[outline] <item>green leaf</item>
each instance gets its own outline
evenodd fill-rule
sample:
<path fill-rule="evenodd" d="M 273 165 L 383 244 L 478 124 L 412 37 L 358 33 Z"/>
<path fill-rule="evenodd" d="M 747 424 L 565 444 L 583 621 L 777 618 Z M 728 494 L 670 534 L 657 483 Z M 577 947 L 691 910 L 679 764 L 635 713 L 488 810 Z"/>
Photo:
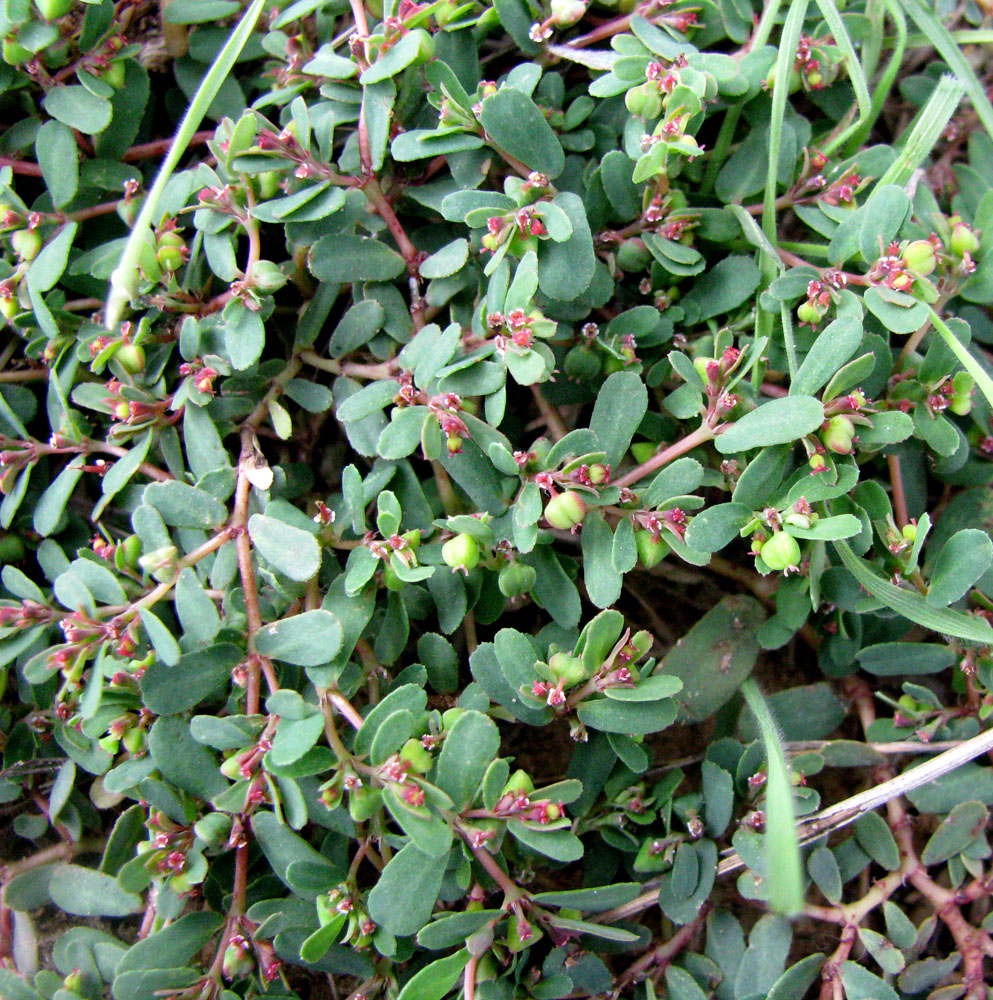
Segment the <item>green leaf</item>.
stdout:
<path fill-rule="evenodd" d="M 265 329 L 261 318 L 257 312 L 248 308 L 240 298 L 233 298 L 224 308 L 222 314 L 225 348 L 233 366 L 240 370 L 248 368 L 257 362 L 265 345 Z"/>
<path fill-rule="evenodd" d="M 496 146 L 522 162 L 531 169 L 542 172 L 553 180 L 562 172 L 565 162 L 561 144 L 542 113 L 528 95 L 513 87 L 505 85 L 496 93 L 483 100 L 479 119 L 488 136 Z"/>
<path fill-rule="evenodd" d="M 738 537 L 740 529 L 755 516 L 750 508 L 740 503 L 730 502 L 708 508 L 695 515 L 686 531 L 685 540 L 687 545 L 702 552 L 717 552 Z"/>
<path fill-rule="evenodd" d="M 842 561 L 862 587 L 870 594 L 904 617 L 926 628 L 982 645 L 993 645 L 993 629 L 985 621 L 944 608 L 936 608 L 927 603 L 921 595 L 906 591 L 879 577 L 864 560 L 857 557 L 845 541 L 835 541 L 834 546 Z"/>
<path fill-rule="evenodd" d="M 866 203 L 859 238 L 860 249 L 864 261 L 871 264 L 884 254 L 901 229 L 911 209 L 911 201 L 904 189 L 894 184 L 883 184 L 876 187 Z"/>
<path fill-rule="evenodd" d="M 539 244 L 539 284 L 542 292 L 551 298 L 566 301 L 576 299 L 590 287 L 596 270 L 596 261 L 589 223 L 582 200 L 572 192 L 559 192 L 555 197 L 555 203 L 568 218 L 572 228 L 572 234 L 565 242 L 543 241 Z"/>
<path fill-rule="evenodd" d="M 593 604 L 600 608 L 607 608 L 615 602 L 620 595 L 622 584 L 622 576 L 614 567 L 612 558 L 613 544 L 613 533 L 602 514 L 594 510 L 586 515 L 581 536 L 584 568 L 584 578 L 588 595 Z"/>
<path fill-rule="evenodd" d="M 890 871 L 896 871 L 900 866 L 900 853 L 894 837 L 887 823 L 878 813 L 868 812 L 857 819 L 854 824 L 855 838 L 862 849 L 880 865 Z"/>
<path fill-rule="evenodd" d="M 297 761 L 313 747 L 324 732 L 324 718 L 320 711 L 300 719 L 281 718 L 276 733 L 271 750 L 267 754 L 267 761 L 279 767 L 284 767 Z"/>
<path fill-rule="evenodd" d="M 187 723 L 174 716 L 163 716 L 156 720 L 149 732 L 149 751 L 158 771 L 171 784 L 204 800 L 209 800 L 227 789 L 228 783 L 219 771 L 218 763 L 210 751 L 193 739 Z"/>
<path fill-rule="evenodd" d="M 435 776 L 435 784 L 451 798 L 457 811 L 461 811 L 471 802 L 488 766 L 497 755 L 500 747 L 500 735 L 492 720 L 480 712 L 468 710 L 457 719 L 446 737 L 439 756 Z"/>
<path fill-rule="evenodd" d="M 229 681 L 231 669 L 244 658 L 244 652 L 232 644 L 222 643 L 205 649 L 186 654 L 173 666 L 155 661 L 141 679 L 142 698 L 146 708 L 156 714 L 178 714 L 194 707 L 209 696 L 214 694 Z"/>
<path fill-rule="evenodd" d="M 958 660 L 953 647 L 931 643 L 903 642 L 888 642 L 863 647 L 857 655 L 861 668 L 878 676 L 920 675 L 939 673 L 951 666 Z"/>
<path fill-rule="evenodd" d="M 944 607 L 964 596 L 976 581 L 985 574 L 993 561 L 993 542 L 984 530 L 971 528 L 956 532 L 943 546 L 937 558 L 926 597 L 927 603 L 935 607 Z"/>
<path fill-rule="evenodd" d="M 604 732 L 637 735 L 659 732 L 672 724 L 676 717 L 676 705 L 671 699 L 649 702 L 637 702 L 621 701 L 608 699 L 585 701 L 578 706 L 577 715 L 580 721 L 591 728 Z"/>
<path fill-rule="evenodd" d="M 993 770 L 973 763 L 968 763 L 917 788 L 909 790 L 906 795 L 920 813 L 943 814 L 950 813 L 958 803 L 969 801 L 980 801 L 987 805 L 993 805 Z"/>
<path fill-rule="evenodd" d="M 843 316 L 834 320 L 820 333 L 798 369 L 796 376 L 791 382 L 789 392 L 790 396 L 811 396 L 823 387 L 851 357 L 858 348 L 862 340 L 863 332 L 861 325 L 854 316 Z"/>
<path fill-rule="evenodd" d="M 373 238 L 339 234 L 333 234 L 319 239 L 311 248 L 308 258 L 308 265 L 311 271 L 319 280 L 335 284 L 363 281 L 389 281 L 398 277 L 406 269 L 403 257 L 385 244 Z"/>
<path fill-rule="evenodd" d="M 982 835 L 986 827 L 988 816 L 987 807 L 980 801 L 966 801 L 958 804 L 950 811 L 941 824 L 930 837 L 921 854 L 921 862 L 929 866 L 944 862 L 961 852 L 978 837 Z"/>
<path fill-rule="evenodd" d="M 314 576 L 321 565 L 321 550 L 316 538 L 309 532 L 271 516 L 256 514 L 249 519 L 248 528 L 253 545 L 262 556 L 279 572 L 291 579 L 303 582 Z"/>
<path fill-rule="evenodd" d="M 557 891 L 549 891 L 536 894 L 532 898 L 538 905 L 573 908 L 589 913 L 597 913 L 606 911 L 629 902 L 638 896 L 642 890 L 641 883 L 626 882 L 591 888 Z"/>
<path fill-rule="evenodd" d="M 261 655 L 306 667 L 318 666 L 333 661 L 343 645 L 343 631 L 340 622 L 331 612 L 324 610 L 310 610 L 265 626 L 256 633 L 254 642 L 256 651 Z"/>
<path fill-rule="evenodd" d="M 195 24 L 213 22 L 230 16 L 238 11 L 240 5 L 234 0 L 173 0 L 164 8 L 163 21 L 169 24 Z"/>
<path fill-rule="evenodd" d="M 82 466 L 86 460 L 78 456 L 69 462 L 45 490 L 36 503 L 33 518 L 34 528 L 42 537 L 46 537 L 56 530 L 62 518 L 63 512 L 82 474 Z"/>
<path fill-rule="evenodd" d="M 417 935 L 417 942 L 421 947 L 433 950 L 441 950 L 459 944 L 494 918 L 499 918 L 503 912 L 499 910 L 481 910 L 477 911 L 467 911 L 444 914 L 421 929 Z"/>
<path fill-rule="evenodd" d="M 725 258 L 703 275 L 684 297 L 683 301 L 698 306 L 700 310 L 699 322 L 732 311 L 749 299 L 757 288 L 760 280 L 759 269 L 753 258 L 734 255 Z"/>
<path fill-rule="evenodd" d="M 928 306 L 906 294 L 891 291 L 883 286 L 874 286 L 867 289 L 862 300 L 865 306 L 879 321 L 886 329 L 898 334 L 911 334 L 924 325 L 928 317 Z"/>
<path fill-rule="evenodd" d="M 417 933 L 429 920 L 440 890 L 447 862 L 446 854 L 435 856 L 425 854 L 411 842 L 397 852 L 385 867 L 368 897 L 369 916 L 388 932 L 397 936 L 409 936 Z"/>
<path fill-rule="evenodd" d="M 136 970 L 181 967 L 206 944 L 210 941 L 223 922 L 223 916 L 205 910 L 186 914 L 177 920 L 133 944 L 121 958 L 116 967 L 116 975 Z"/>
<path fill-rule="evenodd" d="M 419 58 L 423 32 L 411 31 L 404 35 L 360 75 L 359 82 L 364 86 L 377 83 L 395 77 Z"/>
<path fill-rule="evenodd" d="M 95 870 L 72 864 L 64 864 L 55 869 L 49 882 L 49 893 L 53 902 L 66 913 L 86 917 L 124 917 L 141 911 L 143 904 L 139 896 L 123 890 L 115 878 Z"/>
<path fill-rule="evenodd" d="M 75 196 L 79 186 L 79 151 L 71 129 L 60 122 L 48 121 L 40 128 L 35 143 L 36 156 L 47 188 L 54 204 L 58 209 L 68 203 Z"/>
<path fill-rule="evenodd" d="M 844 987 L 847 1000 L 900 1000 L 899 994 L 882 979 L 853 961 L 845 961 L 840 968 L 841 980 Z"/>
<path fill-rule="evenodd" d="M 407 981 L 400 992 L 397 1000 L 441 1000 L 456 984 L 471 956 L 469 951 L 464 948 L 451 955 L 430 963 L 422 968 Z"/>
<path fill-rule="evenodd" d="M 766 1000 L 803 1000 L 814 981 L 820 977 L 824 961 L 824 955 L 820 953 L 815 953 L 800 960 L 778 978 L 768 994 Z"/>
<path fill-rule="evenodd" d="M 110 123 L 112 115 L 112 105 L 108 100 L 98 97 L 81 85 L 55 86 L 50 90 L 42 102 L 44 109 L 53 117 L 64 125 L 89 135 L 94 135 L 104 130 Z"/>
<path fill-rule="evenodd" d="M 428 279 L 443 278 L 453 275 L 461 269 L 468 259 L 469 251 L 469 242 L 463 238 L 457 238 L 426 258 L 420 265 L 419 269 L 421 276 Z"/>
<path fill-rule="evenodd" d="M 656 702 L 672 697 L 683 689 L 683 683 L 679 678 L 661 673 L 652 675 L 639 681 L 632 687 L 606 687 L 603 692 L 608 699 L 625 702 Z"/>
<path fill-rule="evenodd" d="M 228 519 L 227 507 L 205 490 L 185 484 L 177 480 L 151 483 L 144 489 L 143 502 L 155 508 L 166 524 L 177 527 L 205 529 L 219 527 Z"/>
<path fill-rule="evenodd" d="M 664 658 L 662 668 L 666 674 L 674 675 L 683 681 L 683 690 L 675 697 L 683 716 L 694 721 L 701 721 L 715 712 L 734 695 L 751 672 L 759 653 L 757 632 L 765 617 L 762 606 L 751 597 L 734 596 L 724 598 L 698 621 Z"/>
<path fill-rule="evenodd" d="M 273 871 L 292 891 L 298 892 L 287 880 L 287 870 L 295 863 L 309 863 L 328 869 L 328 885 L 341 878 L 344 872 L 338 873 L 329 860 L 317 851 L 301 837 L 295 833 L 273 812 L 263 811 L 252 815 L 251 825 L 256 841 L 269 863 Z M 319 894 L 317 890 L 305 894 L 305 898 L 314 898 Z"/>
<path fill-rule="evenodd" d="M 568 829 L 547 830 L 512 818 L 507 824 L 508 831 L 520 842 L 535 851 L 562 863 L 578 861 L 584 854 L 582 842 Z"/>
<path fill-rule="evenodd" d="M 817 430 L 824 420 L 824 410 L 820 401 L 810 396 L 790 396 L 771 400 L 746 414 L 728 427 L 716 440 L 716 448 L 722 454 L 733 454 L 755 448 L 792 442 Z"/>
<path fill-rule="evenodd" d="M 11 970 L 4 968 L 0 968 L 0 994 L 7 1000 L 41 1000 L 40 994 L 30 987 L 24 979 Z"/>
<path fill-rule="evenodd" d="M 662 469 L 651 482 L 640 499 L 646 508 L 656 507 L 673 497 L 682 496 L 694 493 L 702 483 L 704 478 L 704 467 L 694 459 L 686 457 L 679 459 Z"/>
<path fill-rule="evenodd" d="M 113 498 L 131 481 L 146 458 L 153 438 L 153 433 L 149 431 L 140 437 L 123 457 L 119 458 L 102 478 L 101 485 L 103 496 L 94 509 L 93 518 L 97 519 Z M 200 411 L 195 407 L 187 407 L 186 412 L 193 410 Z"/>
<path fill-rule="evenodd" d="M 181 649 L 172 634 L 155 614 L 149 610 L 141 608 L 139 614 L 142 624 L 158 658 L 168 666 L 174 666 L 179 660 L 182 654 Z M 185 572 L 193 572 L 189 570 Z"/>
<path fill-rule="evenodd" d="M 187 567 L 181 571 L 175 589 L 175 609 L 185 635 L 194 641 L 200 643 L 209 643 L 214 639 L 221 627 L 220 617 L 214 602 L 207 594 L 192 568 Z"/>
<path fill-rule="evenodd" d="M 637 373 L 624 371 L 611 374 L 600 388 L 590 423 L 590 429 L 595 435 L 611 466 L 616 468 L 623 458 L 648 407 L 648 391 L 642 379 Z"/>

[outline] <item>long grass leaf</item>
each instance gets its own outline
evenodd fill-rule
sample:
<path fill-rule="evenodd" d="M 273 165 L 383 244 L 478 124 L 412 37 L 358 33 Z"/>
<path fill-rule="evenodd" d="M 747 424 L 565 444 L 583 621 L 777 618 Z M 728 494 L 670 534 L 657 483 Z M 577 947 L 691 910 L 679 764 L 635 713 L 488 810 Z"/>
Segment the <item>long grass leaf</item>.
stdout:
<path fill-rule="evenodd" d="M 936 143 L 961 101 L 964 89 L 960 81 L 947 74 L 942 77 L 913 123 L 896 159 L 886 171 L 879 182 L 879 186 L 887 184 L 906 185 L 913 173 L 933 150 Z"/>
<path fill-rule="evenodd" d="M 871 115 L 872 103 L 864 71 L 855 51 L 854 46 L 836 5 L 834 0 L 817 0 L 818 5 L 832 35 L 846 60 L 849 78 L 854 90 L 859 113 L 859 125 Z"/>
<path fill-rule="evenodd" d="M 753 680 L 748 678 L 742 686 L 742 693 L 758 723 L 767 759 L 767 775 L 765 801 L 766 880 L 770 908 L 785 916 L 796 916 L 803 908 L 803 883 L 793 795 L 782 737 L 768 704 Z"/>
<path fill-rule="evenodd" d="M 949 31 L 920 0 L 902 0 L 903 5 L 911 17 L 963 85 L 983 125 L 989 134 L 993 137 L 993 107 L 984 87 Z"/>
<path fill-rule="evenodd" d="M 117 330 L 125 308 L 137 292 L 139 257 L 142 245 L 151 237 L 151 227 L 162 192 L 210 106 L 245 46 L 260 16 L 266 0 L 253 0 L 225 44 L 219 52 L 196 92 L 176 133 L 170 149 L 146 198 L 126 244 L 117 267 L 111 275 L 111 286 L 105 309 L 105 325 L 110 330 Z"/>
<path fill-rule="evenodd" d="M 867 562 L 859 558 L 845 541 L 832 542 L 842 561 L 861 586 L 872 596 L 900 615 L 930 630 L 981 645 L 993 645 L 993 629 L 984 621 L 947 608 L 939 608 L 929 605 L 919 593 L 904 590 L 877 575 Z"/>

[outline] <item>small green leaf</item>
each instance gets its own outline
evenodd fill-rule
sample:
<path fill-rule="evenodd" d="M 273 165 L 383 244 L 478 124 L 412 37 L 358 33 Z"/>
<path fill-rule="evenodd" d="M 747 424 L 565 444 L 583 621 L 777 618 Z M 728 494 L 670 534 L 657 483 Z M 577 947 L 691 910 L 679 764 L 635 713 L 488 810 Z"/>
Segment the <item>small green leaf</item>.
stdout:
<path fill-rule="evenodd" d="M 495 724 L 486 715 L 469 709 L 458 718 L 447 735 L 438 759 L 435 784 L 450 796 L 459 812 L 471 802 L 487 768 L 498 753 L 500 745 L 500 736 Z"/>
<path fill-rule="evenodd" d="M 590 421 L 590 429 L 595 435 L 611 466 L 616 467 L 623 458 L 648 407 L 648 393 L 642 378 L 633 372 L 615 372 L 607 378 L 600 389 Z"/>
<path fill-rule="evenodd" d="M 122 889 L 115 878 L 95 870 L 72 864 L 64 864 L 55 869 L 49 882 L 49 893 L 53 902 L 66 913 L 86 917 L 124 917 L 141 911 L 143 904 L 140 897 Z"/>
<path fill-rule="evenodd" d="M 562 172 L 565 162 L 564 154 L 558 139 L 542 113 L 528 95 L 513 87 L 506 85 L 496 93 L 483 100 L 479 119 L 489 137 L 496 146 L 520 160 L 531 169 L 542 172 L 553 180 Z"/>
<path fill-rule="evenodd" d="M 927 865 L 939 864 L 959 853 L 984 832 L 988 816 L 987 809 L 983 803 L 976 801 L 965 801 L 955 806 L 931 836 L 921 853 L 921 861 Z"/>
<path fill-rule="evenodd" d="M 797 395 L 774 399 L 747 413 L 728 427 L 716 440 L 716 447 L 719 452 L 726 455 L 761 447 L 789 443 L 817 430 L 824 420 L 824 412 L 822 403 L 813 397 Z"/>
<path fill-rule="evenodd" d="M 221 526 L 228 518 L 227 507 L 206 491 L 175 480 L 163 482 L 150 483 L 145 489 L 142 500 L 156 509 L 166 524 L 177 527 L 206 529 Z"/>
<path fill-rule="evenodd" d="M 412 842 L 396 853 L 383 870 L 379 879 L 367 897 L 370 917 L 388 932 L 398 936 L 409 936 L 417 933 L 429 920 L 440 890 L 447 862 L 447 855 L 432 856 L 421 851 Z"/>
<path fill-rule="evenodd" d="M 945 607 L 964 596 L 976 581 L 985 574 L 993 561 L 993 542 L 984 530 L 971 528 L 961 530 L 950 537 L 941 550 L 936 561 L 926 599 L 928 604 L 937 607 Z"/>
<path fill-rule="evenodd" d="M 534 825 L 528 824 L 516 819 L 511 819 L 507 825 L 508 830 L 518 841 L 537 852 L 563 863 L 576 861 L 583 857 L 583 844 L 569 829 L 546 830 Z"/>
<path fill-rule="evenodd" d="M 841 967 L 841 978 L 847 1000 L 900 1000 L 899 994 L 882 979 L 853 961 L 845 961 Z"/>
<path fill-rule="evenodd" d="M 412 976 L 404 985 L 397 1000 L 441 1000 L 455 985 L 471 956 L 468 950 L 464 948 L 451 955 L 428 964 Z"/>
<path fill-rule="evenodd" d="M 311 610 L 264 626 L 255 635 L 255 649 L 261 655 L 306 667 L 318 666 L 333 661 L 342 647 L 343 633 L 341 624 L 331 612 L 324 610 Z"/>
<path fill-rule="evenodd" d="M 579 720 L 591 728 L 606 732 L 639 735 L 659 732 L 672 724 L 676 717 L 676 704 L 669 699 L 650 702 L 628 702 L 608 699 L 585 701 L 580 704 L 577 713 Z"/>
<path fill-rule="evenodd" d="M 310 250 L 308 264 L 312 273 L 320 280 L 331 283 L 366 281 L 390 281 L 399 276 L 405 269 L 404 258 L 385 244 L 373 238 L 338 234 L 333 234 L 319 239 Z"/>
<path fill-rule="evenodd" d="M 70 128 L 93 136 L 105 129 L 110 123 L 112 115 L 112 104 L 107 100 L 95 95 L 81 85 L 54 86 L 42 101 L 42 105 L 51 116 Z"/>
<path fill-rule="evenodd" d="M 263 557 L 279 572 L 291 579 L 303 582 L 314 576 L 321 564 L 321 549 L 314 535 L 309 532 L 271 516 L 256 514 L 249 519 L 248 528 L 253 545 Z"/>
<path fill-rule="evenodd" d="M 85 460 L 80 456 L 72 459 L 46 489 L 36 503 L 33 518 L 34 528 L 42 537 L 46 537 L 56 530 L 61 519 L 64 510 L 82 474 L 82 466 Z"/>

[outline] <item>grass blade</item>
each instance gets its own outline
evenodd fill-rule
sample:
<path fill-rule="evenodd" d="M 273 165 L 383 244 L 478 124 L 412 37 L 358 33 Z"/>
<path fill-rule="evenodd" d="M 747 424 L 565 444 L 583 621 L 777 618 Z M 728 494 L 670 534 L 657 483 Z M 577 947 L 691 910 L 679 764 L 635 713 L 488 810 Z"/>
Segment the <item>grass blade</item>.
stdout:
<path fill-rule="evenodd" d="M 753 680 L 748 678 L 742 686 L 742 692 L 749 707 L 757 720 L 764 745 L 767 761 L 765 844 L 767 862 L 766 879 L 769 891 L 769 905 L 775 911 L 785 916 L 794 916 L 801 912 L 804 903 L 802 873 L 793 797 L 782 737 L 768 704 Z"/>
<path fill-rule="evenodd" d="M 816 0 L 822 15 L 844 56 L 847 64 L 849 78 L 854 90 L 859 113 L 858 127 L 872 114 L 872 103 L 864 71 L 855 51 L 854 47 L 834 0 Z"/>
<path fill-rule="evenodd" d="M 983 125 L 989 134 L 993 137 L 993 107 L 982 84 L 949 31 L 920 0 L 902 0 L 903 5 L 911 17 L 963 85 Z"/>
<path fill-rule="evenodd" d="M 932 324 L 965 370 L 972 375 L 990 406 L 993 407 L 993 380 L 963 344 L 954 335 L 932 307 L 930 311 Z"/>
<path fill-rule="evenodd" d="M 964 90 L 960 81 L 946 73 L 941 79 L 913 123 L 898 155 L 879 181 L 879 186 L 887 184 L 906 185 L 913 173 L 933 150 L 936 143 L 960 103 Z"/>
<path fill-rule="evenodd" d="M 139 256 L 142 245 L 151 235 L 151 224 L 164 188 L 197 129 L 252 33 L 267 0 L 254 0 L 218 54 L 197 90 L 177 131 L 169 152 L 163 162 L 135 223 L 116 269 L 111 276 L 111 287 L 105 310 L 105 324 L 108 330 L 116 330 L 122 318 L 124 310 L 137 292 Z"/>

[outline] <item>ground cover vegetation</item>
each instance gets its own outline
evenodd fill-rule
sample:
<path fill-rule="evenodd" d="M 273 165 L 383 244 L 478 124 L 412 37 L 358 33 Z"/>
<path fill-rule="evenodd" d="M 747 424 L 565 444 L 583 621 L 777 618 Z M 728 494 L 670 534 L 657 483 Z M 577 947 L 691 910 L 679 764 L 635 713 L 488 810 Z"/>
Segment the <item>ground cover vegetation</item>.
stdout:
<path fill-rule="evenodd" d="M 988 999 L 993 943 L 990 845 L 993 606 L 993 316 L 993 9 L 974 0 L 677 0 L 434 0 L 2 0 L 0 86 L 0 563 L 0 995 L 9 1000 L 298 997 L 361 1000 L 553 1000 L 604 995 L 683 1000 Z"/>

